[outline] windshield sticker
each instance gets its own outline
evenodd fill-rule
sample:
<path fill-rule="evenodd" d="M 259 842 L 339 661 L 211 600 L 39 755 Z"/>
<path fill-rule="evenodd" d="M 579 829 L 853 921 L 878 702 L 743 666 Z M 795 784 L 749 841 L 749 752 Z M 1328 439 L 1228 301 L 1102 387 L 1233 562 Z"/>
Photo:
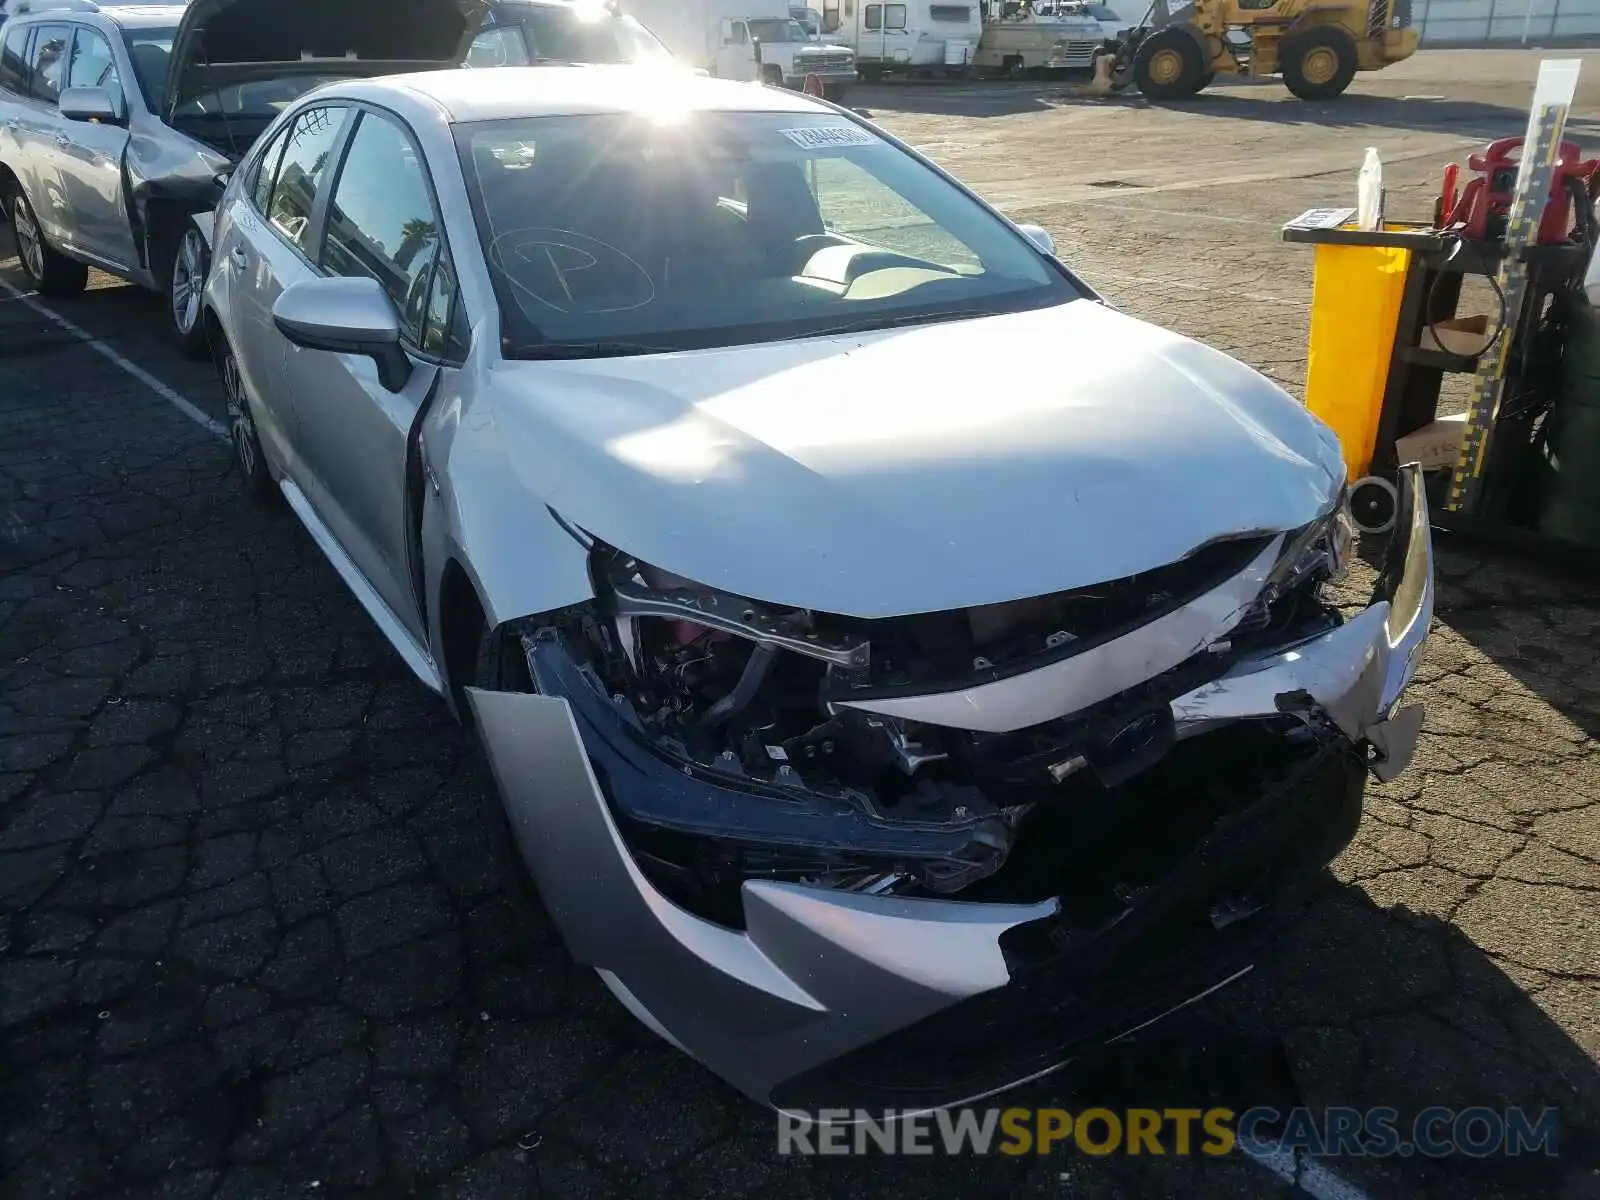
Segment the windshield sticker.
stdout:
<path fill-rule="evenodd" d="M 784 129 L 779 131 L 797 146 L 803 149 L 822 149 L 851 146 L 874 145 L 877 139 L 869 132 L 855 125 L 845 125 Z"/>

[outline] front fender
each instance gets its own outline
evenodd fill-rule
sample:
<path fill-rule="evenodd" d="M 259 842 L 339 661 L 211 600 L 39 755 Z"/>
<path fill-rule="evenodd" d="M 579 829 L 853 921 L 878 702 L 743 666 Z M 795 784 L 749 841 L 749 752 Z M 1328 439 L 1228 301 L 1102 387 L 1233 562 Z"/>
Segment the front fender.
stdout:
<path fill-rule="evenodd" d="M 214 249 L 214 238 L 216 219 L 215 211 L 208 211 L 192 214 L 191 219 L 195 227 L 198 229 L 205 241 L 208 252 Z"/>
<path fill-rule="evenodd" d="M 587 546 L 557 518 L 541 497 L 532 493 L 509 462 L 491 423 L 473 432 L 459 417 L 460 397 L 441 398 L 438 415 L 422 433 L 423 487 L 421 538 L 430 640 L 436 662 L 447 662 L 443 612 L 446 571 L 452 561 L 465 573 L 477 596 L 488 629 L 510 620 L 555 611 L 594 598 Z"/>

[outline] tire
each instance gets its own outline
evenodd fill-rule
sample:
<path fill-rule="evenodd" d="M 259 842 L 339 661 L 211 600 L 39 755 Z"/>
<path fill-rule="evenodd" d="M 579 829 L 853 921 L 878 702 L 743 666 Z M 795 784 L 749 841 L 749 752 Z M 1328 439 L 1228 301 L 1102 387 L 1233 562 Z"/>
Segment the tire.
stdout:
<path fill-rule="evenodd" d="M 1215 72 L 1209 71 L 1202 75 L 1199 85 L 1196 89 L 1197 93 L 1204 90 L 1211 85 L 1215 78 Z"/>
<path fill-rule="evenodd" d="M 1315 27 L 1285 39 L 1280 54 L 1280 70 L 1288 90 L 1301 100 L 1323 100 L 1335 98 L 1346 90 L 1355 76 L 1358 64 L 1357 49 L 1354 40 L 1346 30 L 1333 27 Z"/>
<path fill-rule="evenodd" d="M 6 208 L 11 217 L 23 273 L 34 290 L 44 296 L 71 296 L 85 291 L 88 279 L 88 266 L 66 257 L 49 247 L 36 216 L 20 186 L 14 184 L 7 199 Z"/>
<path fill-rule="evenodd" d="M 210 252 L 198 228 L 191 223 L 172 241 L 172 250 L 168 258 L 166 294 L 168 323 L 175 345 L 185 357 L 195 360 L 205 357 L 209 350 L 203 311 L 203 290 L 209 268 Z"/>
<path fill-rule="evenodd" d="M 217 351 L 217 363 L 227 401 L 230 437 L 235 465 L 239 472 L 242 488 L 252 501 L 265 506 L 275 506 L 282 502 L 282 493 L 270 474 L 256 428 L 250 401 L 232 348 L 223 337 Z"/>
<path fill-rule="evenodd" d="M 1144 39 L 1137 50 L 1133 70 L 1135 81 L 1146 99 L 1159 102 L 1186 98 L 1198 92 L 1203 85 L 1206 71 L 1201 48 L 1192 35 L 1180 28 L 1168 28 L 1156 32 Z"/>

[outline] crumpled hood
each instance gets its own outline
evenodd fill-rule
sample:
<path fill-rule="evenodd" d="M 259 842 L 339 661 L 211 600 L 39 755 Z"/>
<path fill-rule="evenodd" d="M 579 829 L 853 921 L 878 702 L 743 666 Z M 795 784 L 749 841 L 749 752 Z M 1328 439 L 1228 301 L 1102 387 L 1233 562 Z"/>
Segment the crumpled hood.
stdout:
<path fill-rule="evenodd" d="M 382 64 L 455 65 L 463 59 L 487 12 L 487 0 L 190 0 L 175 36 L 168 72 L 167 112 L 238 73 L 240 68 L 261 64 L 295 64 L 307 58 L 352 58 L 347 75 L 393 73 Z M 379 65 L 377 70 L 362 70 L 366 61 Z"/>
<path fill-rule="evenodd" d="M 1271 381 L 1218 351 L 1082 299 L 1044 310 L 850 336 L 612 360 L 506 363 L 491 370 L 493 432 L 532 494 L 593 535 L 658 567 L 750 598 L 847 615 L 877 617 L 998 603 L 1113 580 L 1173 562 L 1214 538 L 1301 526 L 1325 509 L 1344 472 L 1334 434 Z"/>

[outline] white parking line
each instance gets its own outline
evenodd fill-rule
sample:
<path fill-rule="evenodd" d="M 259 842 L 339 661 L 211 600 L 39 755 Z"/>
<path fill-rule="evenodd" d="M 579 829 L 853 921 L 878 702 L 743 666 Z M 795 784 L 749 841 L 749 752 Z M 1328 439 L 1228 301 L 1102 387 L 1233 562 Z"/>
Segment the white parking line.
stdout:
<path fill-rule="evenodd" d="M 1292 1149 L 1275 1142 L 1266 1142 L 1261 1147 L 1241 1148 L 1251 1160 L 1285 1182 L 1296 1186 L 1297 1191 L 1317 1200 L 1371 1200 L 1362 1189 L 1332 1171 L 1315 1159 L 1300 1161 Z"/>
<path fill-rule="evenodd" d="M 50 321 L 124 372 L 144 385 L 218 440 L 228 440 L 228 428 L 209 416 L 196 405 L 131 361 L 110 346 L 36 300 L 32 294 L 22 291 L 0 278 L 0 286 L 9 296 Z"/>

